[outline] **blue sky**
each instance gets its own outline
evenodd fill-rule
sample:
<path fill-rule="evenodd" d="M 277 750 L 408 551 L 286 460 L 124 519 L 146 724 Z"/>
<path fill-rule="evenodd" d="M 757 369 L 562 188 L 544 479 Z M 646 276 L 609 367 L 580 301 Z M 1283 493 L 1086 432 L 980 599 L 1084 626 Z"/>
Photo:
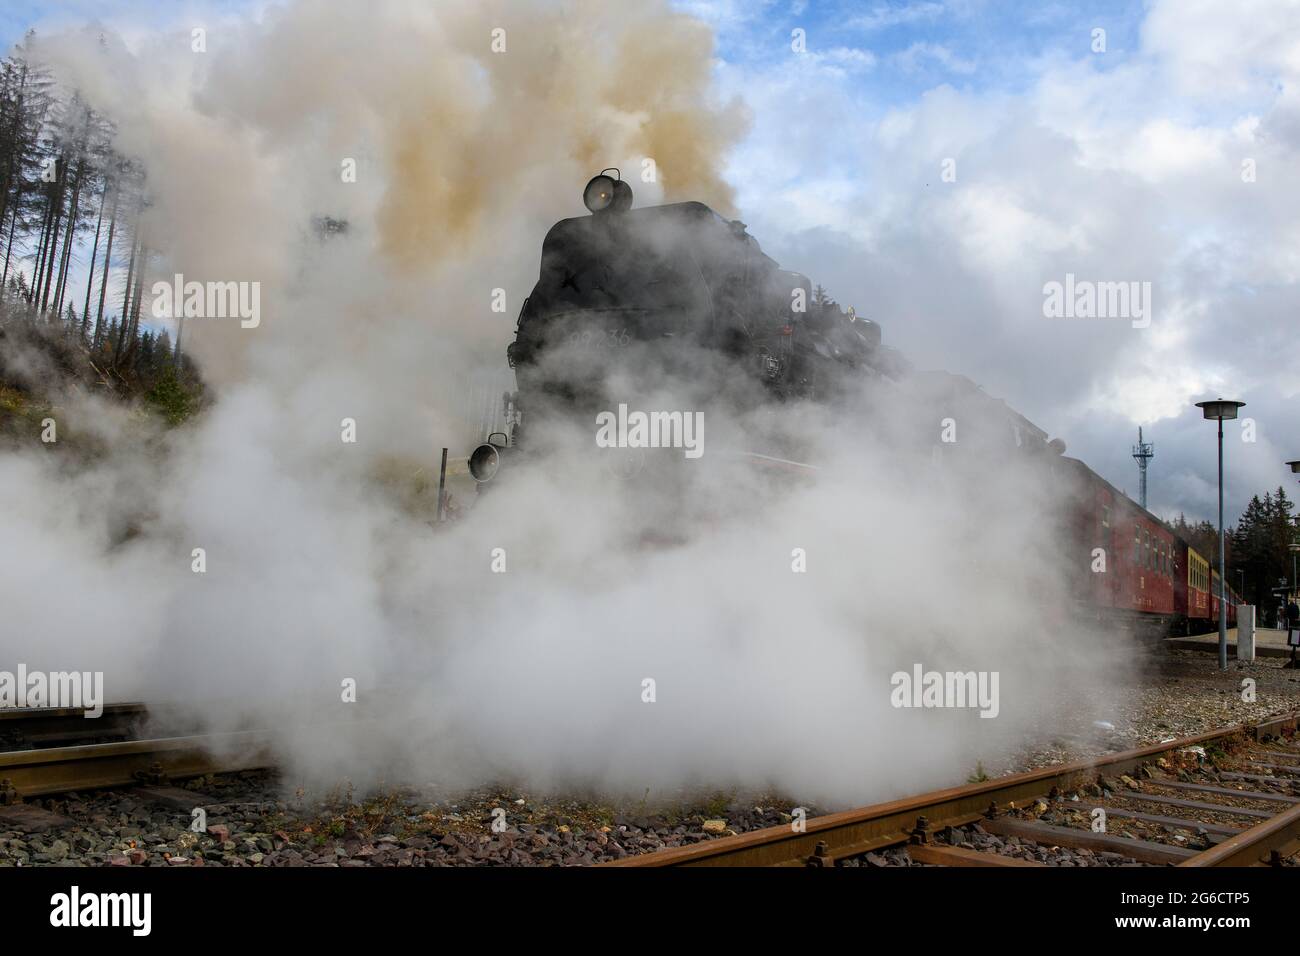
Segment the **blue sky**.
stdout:
<path fill-rule="evenodd" d="M 719 56 L 732 64 L 771 62 L 791 41 L 791 30 L 804 29 L 810 47 L 858 49 L 882 60 L 904 53 L 918 44 L 948 51 L 954 59 L 946 63 L 932 52 L 917 50 L 915 70 L 876 78 L 872 85 L 873 97 L 889 100 L 917 94 L 939 77 L 960 78 L 974 86 L 1001 85 L 1013 89 L 1024 76 L 1020 63 L 1054 48 L 1072 46 L 1094 26 L 1107 28 L 1110 48 L 1119 52 L 1135 43 L 1142 5 L 1120 0 L 1084 3 L 1000 2 L 924 0 L 917 2 L 766 2 L 751 0 L 680 0 L 674 6 L 711 22 L 717 31 Z M 161 28 L 200 11 L 231 13 L 263 6 L 266 0 L 211 0 L 189 3 L 166 0 L 7 0 L 0 9 L 0 45 L 11 46 L 31 27 L 47 30 L 97 19 L 110 24 L 145 24 Z"/>
<path fill-rule="evenodd" d="M 1067 49 L 1088 41 L 1092 27 L 1106 28 L 1108 47 L 1117 53 L 1134 46 L 1142 5 L 1118 0 L 1091 3 L 989 2 L 982 0 L 915 0 L 911 2 L 815 2 L 755 3 L 702 0 L 683 0 L 678 7 L 697 14 L 717 25 L 720 56 L 731 63 L 750 64 L 770 61 L 791 42 L 791 31 L 803 28 L 809 47 L 824 50 L 840 48 L 861 51 L 883 62 L 912 54 L 908 69 L 891 70 L 876 76 L 871 84 L 872 97 L 886 102 L 917 95 L 943 77 L 976 87 L 1020 88 L 1026 75 L 1022 64 L 1055 49 Z"/>
<path fill-rule="evenodd" d="M 30 27 L 43 32 L 96 20 L 120 28 L 144 27 L 165 28 L 192 15 L 196 11 L 235 12 L 262 6 L 257 0 L 204 0 L 200 3 L 175 0 L 6 0 L 0 8 L 0 43 L 6 48 L 19 41 Z"/>

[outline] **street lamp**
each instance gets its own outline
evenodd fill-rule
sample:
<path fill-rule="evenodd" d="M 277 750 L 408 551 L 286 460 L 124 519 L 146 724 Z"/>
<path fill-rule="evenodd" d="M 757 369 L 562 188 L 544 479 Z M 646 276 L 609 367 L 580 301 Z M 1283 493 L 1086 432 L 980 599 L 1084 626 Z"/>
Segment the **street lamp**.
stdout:
<path fill-rule="evenodd" d="M 1293 557 L 1293 572 L 1291 580 L 1293 590 L 1300 588 L 1300 582 L 1297 582 L 1296 575 L 1296 552 L 1300 551 L 1300 544 L 1292 543 L 1289 547 Z M 1300 460 L 1296 460 L 1285 463 L 1290 467 L 1292 472 L 1296 474 L 1300 474 Z"/>
<path fill-rule="evenodd" d="M 1203 401 L 1195 404 L 1203 410 L 1204 419 L 1218 421 L 1218 486 L 1219 508 L 1219 560 L 1220 582 L 1219 635 L 1219 665 L 1221 670 L 1227 670 L 1227 648 L 1226 579 L 1225 556 L 1226 550 L 1223 513 L 1223 421 L 1236 419 L 1238 409 L 1244 406 L 1244 402 L 1219 399 L 1212 401 Z"/>
<path fill-rule="evenodd" d="M 1292 554 L 1293 559 L 1292 590 L 1295 591 L 1297 587 L 1296 571 L 1297 567 L 1297 553 L 1300 553 L 1300 544 L 1296 543 L 1291 543 L 1288 548 Z"/>

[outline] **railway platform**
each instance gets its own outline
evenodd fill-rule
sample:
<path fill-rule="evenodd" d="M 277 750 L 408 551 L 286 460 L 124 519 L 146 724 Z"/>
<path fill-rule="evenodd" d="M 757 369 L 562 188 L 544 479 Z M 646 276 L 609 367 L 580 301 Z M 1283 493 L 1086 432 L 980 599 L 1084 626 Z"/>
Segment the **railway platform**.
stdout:
<path fill-rule="evenodd" d="M 1255 652 L 1257 657 L 1290 657 L 1291 651 L 1286 642 L 1286 631 L 1269 628 L 1257 628 L 1255 634 L 1256 647 Z M 1197 650 L 1217 653 L 1218 645 L 1218 631 L 1188 637 L 1172 638 L 1166 639 L 1164 643 L 1171 648 L 1181 650 Z M 1237 628 L 1232 628 L 1227 631 L 1227 640 L 1231 655 L 1235 656 L 1237 636 Z"/>

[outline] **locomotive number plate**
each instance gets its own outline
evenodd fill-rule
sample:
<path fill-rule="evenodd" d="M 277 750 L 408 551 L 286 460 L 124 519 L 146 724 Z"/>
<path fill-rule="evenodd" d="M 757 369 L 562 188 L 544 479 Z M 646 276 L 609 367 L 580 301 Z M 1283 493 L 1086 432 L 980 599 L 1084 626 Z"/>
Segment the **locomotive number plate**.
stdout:
<path fill-rule="evenodd" d="M 566 344 L 573 348 L 593 349 L 620 348 L 629 346 L 633 340 L 629 330 L 625 327 L 617 329 L 597 330 L 588 329 L 571 333 L 566 339 Z"/>

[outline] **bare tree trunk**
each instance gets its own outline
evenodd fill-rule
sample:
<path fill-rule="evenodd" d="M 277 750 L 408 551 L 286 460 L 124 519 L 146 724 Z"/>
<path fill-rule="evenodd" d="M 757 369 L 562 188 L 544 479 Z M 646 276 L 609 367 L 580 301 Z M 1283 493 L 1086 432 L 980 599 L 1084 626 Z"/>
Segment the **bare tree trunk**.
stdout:
<path fill-rule="evenodd" d="M 79 212 L 80 180 L 80 170 L 74 181 L 70 199 L 67 222 L 64 230 L 63 247 L 59 257 L 54 279 L 52 307 L 56 314 L 62 314 L 67 275 L 70 267 L 72 250 L 75 243 L 77 218 Z"/>
<path fill-rule="evenodd" d="M 32 279 L 32 302 L 39 310 L 40 306 L 41 291 L 44 284 L 45 264 L 51 255 L 56 232 L 55 219 L 55 195 L 57 191 L 57 174 L 56 182 L 50 185 L 46 192 L 46 207 L 37 262 Z"/>
<path fill-rule="evenodd" d="M 84 160 L 79 160 L 70 203 L 70 212 L 65 234 L 63 254 L 61 258 L 54 300 L 54 307 L 56 314 L 61 314 L 64 300 L 72 250 L 74 243 L 81 188 L 84 175 Z"/>
<path fill-rule="evenodd" d="M 130 316 L 130 328 L 128 336 L 126 363 L 129 369 L 135 360 L 138 341 L 138 331 L 142 294 L 143 278 L 148 259 L 147 248 L 141 235 L 138 245 L 138 261 L 135 273 L 135 285 L 133 302 L 128 312 Z"/>
<path fill-rule="evenodd" d="M 33 273 L 31 286 L 28 292 L 28 303 L 37 301 L 40 282 L 47 245 L 52 212 L 51 204 L 47 203 L 42 225 L 35 267 Z"/>
<path fill-rule="evenodd" d="M 85 304 L 83 310 L 83 327 L 87 325 L 89 320 L 91 295 L 103 218 L 108 195 L 108 183 L 105 181 L 97 222 L 95 237 L 92 250 L 92 255 L 89 261 L 88 277 Z"/>
<path fill-rule="evenodd" d="M 47 257 L 46 272 L 41 295 L 40 308 L 42 312 L 47 310 L 52 282 L 54 277 L 54 265 L 58 247 L 59 228 L 62 222 L 64 196 L 66 189 L 66 161 L 56 180 L 55 216 L 51 231 L 51 247 Z"/>
<path fill-rule="evenodd" d="M 12 250 L 19 213 L 19 209 L 16 204 L 12 212 L 11 226 L 3 269 L 3 273 L 0 277 L 0 294 L 2 294 L 7 282 Z"/>
<path fill-rule="evenodd" d="M 96 326 L 97 336 L 103 319 L 107 283 L 110 273 L 112 249 L 114 237 L 120 194 L 120 188 L 115 184 L 113 189 L 114 201 L 110 217 L 110 227 L 107 239 L 107 245 L 97 313 Z"/>
<path fill-rule="evenodd" d="M 118 334 L 114 350 L 114 368 L 116 368 L 124 343 L 125 335 L 129 320 L 127 309 L 130 299 L 134 277 L 138 245 L 138 241 L 133 240 L 131 256 L 129 262 L 129 267 L 125 290 L 121 319 L 119 325 Z"/>

